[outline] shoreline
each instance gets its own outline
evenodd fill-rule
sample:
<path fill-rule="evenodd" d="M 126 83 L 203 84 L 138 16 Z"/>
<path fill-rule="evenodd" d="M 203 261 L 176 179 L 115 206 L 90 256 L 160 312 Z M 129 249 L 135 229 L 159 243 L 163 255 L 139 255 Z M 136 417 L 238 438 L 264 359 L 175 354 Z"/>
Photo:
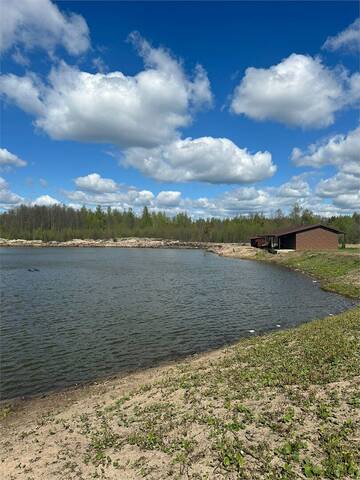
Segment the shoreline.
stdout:
<path fill-rule="evenodd" d="M 318 435 L 317 422 L 323 422 L 327 419 L 322 412 L 326 405 L 333 405 L 327 427 L 336 430 L 353 412 L 352 402 L 360 385 L 359 368 L 350 360 L 344 372 L 330 373 L 339 366 L 320 362 L 318 372 L 313 368 L 309 370 L 310 379 L 302 378 L 303 359 L 298 358 L 293 367 L 294 355 L 303 341 L 309 344 L 300 357 L 310 349 L 309 367 L 319 357 L 318 342 L 332 355 L 338 350 L 339 332 L 346 334 L 347 345 L 340 346 L 348 357 L 349 346 L 355 348 L 351 336 L 355 333 L 359 306 L 338 315 L 311 321 L 300 326 L 259 336 L 241 339 L 232 345 L 194 355 L 167 364 L 80 386 L 19 402 L 3 416 L 0 425 L 2 432 L 0 443 L 0 477 L 9 480 L 16 478 L 37 480 L 56 479 L 84 479 L 95 478 L 137 480 L 144 477 L 139 467 L 149 468 L 153 473 L 149 478 L 160 480 L 164 478 L 192 478 L 184 474 L 184 464 L 190 464 L 191 471 L 200 472 L 207 478 L 236 480 L 238 471 L 235 463 L 229 470 L 227 460 L 216 461 L 223 454 L 222 441 L 231 452 L 233 435 L 225 440 L 221 431 L 230 427 L 229 433 L 240 435 L 242 456 L 238 461 L 248 469 L 247 479 L 261 480 L 270 471 L 274 474 L 279 470 L 279 461 L 289 463 L 288 454 L 279 457 L 278 448 L 297 438 L 306 439 L 309 449 L 298 465 L 293 465 L 295 478 L 301 478 L 303 462 L 317 462 L 319 449 L 316 439 Z M 356 433 L 352 428 L 340 444 L 349 459 L 356 455 Z M 256 453 L 264 435 L 269 442 L 269 449 L 263 461 Z M 270 381 L 268 370 L 277 372 L 280 383 Z M 179 437 L 172 448 L 172 431 Z M 286 356 L 277 366 L 272 364 L 279 362 L 279 352 Z M 241 418 L 236 421 L 230 405 Z M 344 325 L 350 321 L 350 337 Z M 338 403 L 332 404 L 335 389 Z M 223 381 L 230 382 L 224 393 Z M 174 409 L 168 418 L 167 413 L 168 408 Z M 208 442 L 214 436 L 218 443 Z M 179 456 L 187 444 L 184 456 Z M 165 435 L 163 444 L 160 435 Z M 354 415 L 354 429 L 357 421 Z M 266 423 L 267 415 L 271 423 Z"/>
<path fill-rule="evenodd" d="M 246 243 L 217 243 L 207 242 L 185 241 L 170 239 L 166 239 L 143 237 L 123 237 L 125 238 L 107 239 L 75 239 L 63 242 L 55 241 L 51 241 L 47 242 L 40 240 L 8 239 L 0 238 L 0 248 L 17 248 L 21 247 L 30 248 L 139 248 L 162 249 L 200 249 L 217 254 L 221 256 L 237 256 L 237 258 L 242 258 L 255 257 L 258 250 Z"/>
<path fill-rule="evenodd" d="M 355 360 L 359 354 L 358 327 L 359 305 L 338 315 L 312 320 L 301 325 L 242 338 L 222 347 L 167 361 L 161 364 L 22 399 L 4 400 L 0 406 L 0 427 L 2 431 L 0 442 L 0 476 L 5 479 L 20 478 L 26 480 L 66 479 L 73 480 L 93 478 L 137 480 L 144 477 L 160 480 L 164 478 L 207 478 L 235 480 L 240 472 L 247 479 L 279 478 L 291 468 L 292 478 L 305 478 L 304 472 L 324 472 L 325 478 L 333 478 L 333 471 L 343 471 L 345 478 L 353 478 L 351 472 L 355 471 L 356 445 L 356 425 L 360 423 L 354 411 L 356 391 L 360 386 L 360 372 Z M 235 244 L 212 244 L 207 251 L 226 257 L 262 261 L 291 269 L 318 279 L 321 288 L 328 289 L 329 279 L 334 282 L 329 290 L 358 299 L 359 295 L 352 287 L 357 280 L 358 255 L 333 252 L 293 252 L 281 255 L 271 255 L 246 246 Z M 320 423 L 332 436 L 341 435 L 340 442 L 334 446 L 318 434 Z M 330 276 L 320 268 L 314 270 L 317 261 L 326 268 L 328 259 L 336 261 Z M 336 267 L 350 264 L 339 277 Z M 330 461 L 335 454 L 337 463 L 333 466 Z M 338 399 L 334 404 L 334 390 Z"/>
<path fill-rule="evenodd" d="M 180 367 L 222 357 L 225 351 L 235 346 L 241 341 L 251 337 L 242 337 L 230 344 L 227 344 L 220 347 L 169 360 L 150 366 L 112 375 L 107 377 L 99 377 L 98 379 L 28 396 L 2 400 L 0 402 L 0 409 L 9 407 L 13 415 L 9 415 L 2 419 L 0 414 L 0 426 L 5 427 L 10 427 L 12 423 L 25 420 L 29 410 L 41 413 L 47 408 L 54 408 L 63 407 L 86 398 L 98 397 L 112 389 L 117 390 L 121 388 L 131 389 L 138 384 L 143 384 L 155 380 L 160 375 L 164 375 Z M 255 335 L 258 337 L 269 334 L 274 333 L 279 330 L 272 330 L 271 332 Z M 281 329 L 284 331 L 289 329 Z"/>
<path fill-rule="evenodd" d="M 8 239 L 0 238 L 0 248 L 74 248 L 137 248 L 141 249 L 145 248 L 154 249 L 197 249 L 216 254 L 220 256 L 243 259 L 255 258 L 259 252 L 256 248 L 244 243 L 223 243 L 201 242 L 184 241 L 169 239 L 148 238 L 148 237 L 130 237 L 126 238 L 118 238 L 114 240 L 75 239 L 63 242 L 54 241 L 46 242 L 39 240 Z"/>
<path fill-rule="evenodd" d="M 96 240 L 90 239 L 82 240 L 76 239 L 65 242 L 46 242 L 34 240 L 24 240 L 20 239 L 10 240 L 0 238 L 0 247 L 53 248 L 72 248 L 76 247 L 83 248 L 112 248 L 145 248 L 164 249 L 168 248 L 181 249 L 200 249 L 227 258 L 242 260 L 253 260 L 274 265 L 278 267 L 293 271 L 317 280 L 321 289 L 355 300 L 360 300 L 357 296 L 344 292 L 340 292 L 335 289 L 328 288 L 322 278 L 317 275 L 286 264 L 281 261 L 289 252 L 287 251 L 274 255 L 245 244 L 233 243 L 187 242 L 175 240 L 133 237 L 118 239 L 116 243 L 111 240 Z M 191 362 L 233 347 L 249 337 L 243 336 L 232 342 L 219 347 L 164 361 L 153 365 L 138 368 L 134 370 L 103 377 L 83 383 L 66 386 L 24 397 L 17 397 L 9 399 L 0 400 L 0 409 L 5 406 L 18 407 L 24 407 L 33 402 L 44 401 L 50 397 L 60 397 L 72 395 L 76 398 L 79 392 L 83 390 L 89 391 L 94 387 L 98 388 L 107 384 L 120 381 L 129 377 L 137 376 L 153 370 L 165 370 L 180 364 Z M 250 337 L 257 338 L 279 332 L 290 330 L 299 327 L 290 327 L 277 330 L 266 330 Z M 356 309 L 359 305 L 355 305 L 342 313 Z M 304 323 L 310 323 L 319 319 L 314 319 Z M 300 252 L 292 251 L 293 255 Z"/>
<path fill-rule="evenodd" d="M 207 242 L 191 242 L 169 239 L 142 237 L 122 237 L 124 238 L 108 239 L 74 239 L 62 242 L 58 241 L 27 240 L 21 239 L 8 239 L 0 238 L 0 247 L 25 247 L 48 248 L 56 247 L 65 248 L 72 248 L 76 247 L 83 248 L 165 248 L 176 248 L 199 249 L 214 245 L 218 246 L 222 244 L 211 244 Z"/>

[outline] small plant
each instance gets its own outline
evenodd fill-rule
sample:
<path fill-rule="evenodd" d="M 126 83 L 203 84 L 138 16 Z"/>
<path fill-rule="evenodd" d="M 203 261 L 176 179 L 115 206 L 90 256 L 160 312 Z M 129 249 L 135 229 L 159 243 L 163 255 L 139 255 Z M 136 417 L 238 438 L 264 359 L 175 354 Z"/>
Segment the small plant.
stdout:
<path fill-rule="evenodd" d="M 299 460 L 300 454 L 300 450 L 304 448 L 305 448 L 306 445 L 301 441 L 297 439 L 293 441 L 288 441 L 284 443 L 280 449 L 278 449 L 278 453 L 288 462 L 291 460 L 298 462 Z"/>
<path fill-rule="evenodd" d="M 320 466 L 316 465 L 309 460 L 305 459 L 302 466 L 302 470 L 306 478 L 319 478 L 323 474 L 323 470 Z"/>
<path fill-rule="evenodd" d="M 245 464 L 245 460 L 243 448 L 241 443 L 236 440 L 232 442 L 223 437 L 217 444 L 215 447 L 218 453 L 220 462 L 226 470 L 234 470 L 238 472 L 242 471 Z"/>

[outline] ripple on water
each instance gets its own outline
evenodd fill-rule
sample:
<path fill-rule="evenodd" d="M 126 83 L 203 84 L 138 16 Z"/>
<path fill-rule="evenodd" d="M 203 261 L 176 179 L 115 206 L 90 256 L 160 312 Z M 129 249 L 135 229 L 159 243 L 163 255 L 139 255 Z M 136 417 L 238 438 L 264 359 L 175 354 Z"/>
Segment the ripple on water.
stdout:
<path fill-rule="evenodd" d="M 1 318 L 2 324 L 2 397 L 7 398 L 30 395 L 152 365 L 233 342 L 242 336 L 249 336 L 269 330 L 294 326 L 306 321 L 342 311 L 354 303 L 349 300 L 323 291 L 307 277 L 275 266 L 221 258 L 195 250 L 113 249 L 19 249 L 0 249 L 2 260 Z M 39 273 L 27 272 L 28 268 L 39 268 Z"/>

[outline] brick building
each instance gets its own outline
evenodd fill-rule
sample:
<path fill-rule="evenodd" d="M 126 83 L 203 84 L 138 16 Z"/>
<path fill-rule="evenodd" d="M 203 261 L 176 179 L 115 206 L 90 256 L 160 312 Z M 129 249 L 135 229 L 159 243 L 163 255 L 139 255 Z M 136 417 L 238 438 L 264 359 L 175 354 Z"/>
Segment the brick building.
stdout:
<path fill-rule="evenodd" d="M 333 250 L 338 248 L 339 244 L 339 235 L 343 235 L 343 233 L 335 228 L 320 224 L 316 224 L 314 225 L 309 225 L 292 228 L 254 237 L 251 238 L 251 245 L 258 248 L 290 249 L 297 250 Z"/>

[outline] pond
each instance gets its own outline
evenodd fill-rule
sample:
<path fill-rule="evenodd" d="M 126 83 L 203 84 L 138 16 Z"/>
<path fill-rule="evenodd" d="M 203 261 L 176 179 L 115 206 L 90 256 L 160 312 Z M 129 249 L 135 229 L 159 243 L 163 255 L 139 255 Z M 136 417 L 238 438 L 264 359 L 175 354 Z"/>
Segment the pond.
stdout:
<path fill-rule="evenodd" d="M 250 261 L 223 258 L 200 250 L 93 248 L 1 248 L 1 399 L 7 399 L 33 395 L 151 366 L 173 359 L 229 344 L 242 337 L 275 329 L 291 327 L 313 319 L 340 312 L 355 304 L 351 300 L 321 290 L 311 278 L 277 266 Z"/>

